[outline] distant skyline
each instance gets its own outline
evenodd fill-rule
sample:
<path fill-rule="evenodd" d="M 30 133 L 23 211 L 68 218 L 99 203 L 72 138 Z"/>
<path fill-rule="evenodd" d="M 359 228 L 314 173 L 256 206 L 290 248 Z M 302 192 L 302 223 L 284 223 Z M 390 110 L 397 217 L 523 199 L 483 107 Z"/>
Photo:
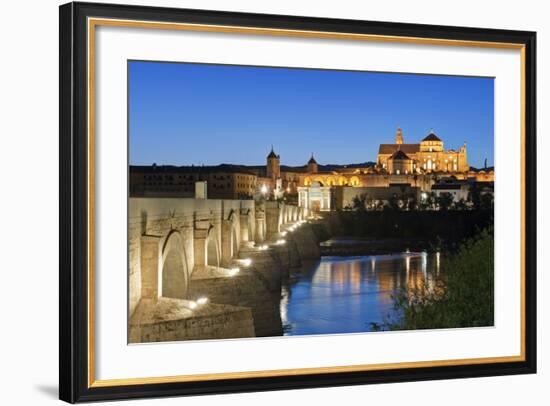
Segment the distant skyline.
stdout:
<path fill-rule="evenodd" d="M 376 161 L 379 143 L 394 143 L 396 128 L 402 128 L 405 143 L 419 143 L 432 129 L 444 141 L 446 149 L 457 149 L 467 141 L 469 165 L 482 168 L 487 157 L 487 166 L 493 166 L 494 142 L 494 79 L 489 78 L 324 70 L 257 67 L 222 65 L 129 61 L 129 149 L 131 165 L 169 164 L 174 165 L 212 165 L 223 164 L 263 165 L 272 145 L 281 158 L 281 165 L 304 166 L 313 152 L 319 164 L 344 164 Z"/>

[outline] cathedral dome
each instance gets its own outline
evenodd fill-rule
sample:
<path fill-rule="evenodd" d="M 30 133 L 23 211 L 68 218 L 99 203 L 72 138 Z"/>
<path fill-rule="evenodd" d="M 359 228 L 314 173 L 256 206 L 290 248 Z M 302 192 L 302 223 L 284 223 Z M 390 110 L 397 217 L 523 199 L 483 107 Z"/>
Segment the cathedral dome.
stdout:
<path fill-rule="evenodd" d="M 441 139 L 432 131 L 421 141 L 441 141 Z"/>

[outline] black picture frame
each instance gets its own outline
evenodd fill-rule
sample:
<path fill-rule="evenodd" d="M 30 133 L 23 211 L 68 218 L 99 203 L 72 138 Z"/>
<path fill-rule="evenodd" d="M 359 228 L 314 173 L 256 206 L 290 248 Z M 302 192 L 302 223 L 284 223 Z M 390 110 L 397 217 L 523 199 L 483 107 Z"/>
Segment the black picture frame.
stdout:
<path fill-rule="evenodd" d="M 533 32 L 333 19 L 135 6 L 85 3 L 70 3 L 60 6 L 60 77 L 60 99 L 59 112 L 60 134 L 60 204 L 59 299 L 60 333 L 59 350 L 60 355 L 59 398 L 70 403 L 78 402 L 135 398 L 258 391 L 458 378 L 536 373 L 536 33 Z M 319 373 L 300 375 L 213 380 L 209 381 L 161 383 L 93 387 L 89 385 L 88 368 L 88 315 L 87 310 L 89 289 L 87 276 L 88 256 L 88 223 L 87 212 L 89 202 L 87 168 L 87 20 L 93 17 L 267 28 L 412 37 L 420 38 L 521 44 L 525 49 L 524 137 L 525 159 L 524 175 L 525 233 L 524 331 L 525 335 L 525 359 L 517 362 L 406 368 L 357 372 Z"/>

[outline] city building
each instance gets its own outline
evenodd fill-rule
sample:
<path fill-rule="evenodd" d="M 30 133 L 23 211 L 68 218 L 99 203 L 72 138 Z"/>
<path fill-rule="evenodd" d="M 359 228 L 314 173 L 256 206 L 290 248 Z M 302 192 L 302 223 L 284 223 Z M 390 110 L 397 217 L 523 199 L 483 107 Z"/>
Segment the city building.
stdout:
<path fill-rule="evenodd" d="M 129 180 L 131 197 L 194 197 L 196 192 L 195 182 L 206 182 L 206 197 L 214 199 L 252 199 L 256 193 L 257 185 L 257 178 L 256 174 L 240 166 L 230 165 L 208 166 L 182 166 L 160 165 L 154 164 L 150 166 L 130 166 L 130 173 Z"/>
<path fill-rule="evenodd" d="M 459 202 L 460 200 L 467 201 L 468 199 L 472 183 L 466 180 L 446 179 L 433 185 L 431 189 L 437 199 L 438 198 L 442 197 L 443 194 L 449 194 L 452 198 L 453 202 Z"/>

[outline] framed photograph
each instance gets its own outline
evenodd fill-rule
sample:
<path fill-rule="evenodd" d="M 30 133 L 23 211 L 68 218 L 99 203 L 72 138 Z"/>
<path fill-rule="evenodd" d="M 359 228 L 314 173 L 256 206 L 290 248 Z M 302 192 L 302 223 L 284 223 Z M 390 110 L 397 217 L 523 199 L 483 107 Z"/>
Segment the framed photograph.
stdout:
<path fill-rule="evenodd" d="M 536 271 L 535 32 L 531 32 L 69 2 L 60 7 L 60 399 L 70 402 L 331 386 L 532 373 L 536 371 Z"/>

